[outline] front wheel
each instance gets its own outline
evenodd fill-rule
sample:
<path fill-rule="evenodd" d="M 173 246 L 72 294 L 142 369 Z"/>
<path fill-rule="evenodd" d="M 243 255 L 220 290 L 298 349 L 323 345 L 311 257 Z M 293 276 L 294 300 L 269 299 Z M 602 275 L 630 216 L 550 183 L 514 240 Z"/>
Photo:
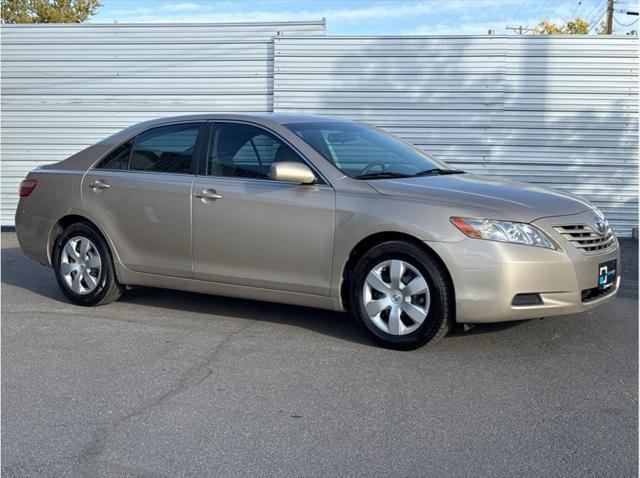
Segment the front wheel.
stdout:
<path fill-rule="evenodd" d="M 357 262 L 353 272 L 350 287 L 350 301 L 352 310 L 361 326 L 365 329 L 376 343 L 385 347 L 403 350 L 415 349 L 429 342 L 433 343 L 446 335 L 453 320 L 453 292 L 442 266 L 428 253 L 410 242 L 392 241 L 375 246 Z"/>
<path fill-rule="evenodd" d="M 72 302 L 78 305 L 89 306 L 107 304 L 119 298 L 123 289 L 116 279 L 112 258 L 107 244 L 100 234 L 96 232 L 94 228 L 84 223 L 78 223 L 67 227 L 57 239 L 53 255 L 54 265 L 57 281 L 64 295 Z"/>

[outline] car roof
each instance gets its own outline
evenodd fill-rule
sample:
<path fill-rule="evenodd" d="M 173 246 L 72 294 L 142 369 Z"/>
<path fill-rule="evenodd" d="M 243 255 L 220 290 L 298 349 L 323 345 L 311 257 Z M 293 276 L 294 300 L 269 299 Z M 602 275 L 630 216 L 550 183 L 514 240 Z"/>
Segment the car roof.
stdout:
<path fill-rule="evenodd" d="M 302 114 L 276 113 L 227 113 L 214 113 L 210 114 L 200 114 L 176 116 L 159 118 L 139 123 L 134 126 L 143 125 L 160 125 L 169 123 L 200 120 L 239 120 L 254 121 L 259 123 L 272 122 L 282 124 L 318 122 L 344 122 L 345 120 L 338 119 L 326 116 Z"/>
<path fill-rule="evenodd" d="M 306 114 L 282 113 L 265 113 L 254 115 L 257 117 L 268 119 L 283 124 L 317 122 L 343 122 L 347 120 L 344 120 L 327 116 Z"/>

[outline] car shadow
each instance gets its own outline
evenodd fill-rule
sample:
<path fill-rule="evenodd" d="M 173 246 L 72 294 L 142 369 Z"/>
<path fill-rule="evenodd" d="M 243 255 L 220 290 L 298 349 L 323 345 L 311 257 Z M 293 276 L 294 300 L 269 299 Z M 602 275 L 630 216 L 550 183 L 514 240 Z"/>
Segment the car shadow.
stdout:
<path fill-rule="evenodd" d="M 137 305 L 200 314 L 206 314 L 254 320 L 302 328 L 324 335 L 368 346 L 375 346 L 360 328 L 350 314 L 298 306 L 233 298 L 174 290 L 145 287 L 134 287 L 124 293 L 117 303 L 130 304 L 133 308 Z M 52 270 L 26 257 L 18 247 L 2 248 L 2 266 L 1 283 L 20 288 L 54 301 L 68 302 L 59 289 Z M 494 324 L 479 324 L 467 330 L 461 324 L 457 324 L 447 337 L 455 337 L 498 332 L 512 328 L 521 322 L 511 322 Z"/>
<path fill-rule="evenodd" d="M 283 304 L 242 299 L 221 296 L 147 287 L 134 287 L 126 292 L 118 301 L 124 303 L 184 312 L 215 315 L 253 320 L 301 328 L 332 337 L 365 345 L 373 345 L 358 327 L 353 317 L 349 314 L 319 309 Z"/>
<path fill-rule="evenodd" d="M 520 320 L 516 321 L 488 323 L 468 324 L 469 325 L 457 323 L 449 332 L 445 338 L 451 338 L 455 337 L 497 333 L 508 330 L 530 321 L 531 320 Z"/>

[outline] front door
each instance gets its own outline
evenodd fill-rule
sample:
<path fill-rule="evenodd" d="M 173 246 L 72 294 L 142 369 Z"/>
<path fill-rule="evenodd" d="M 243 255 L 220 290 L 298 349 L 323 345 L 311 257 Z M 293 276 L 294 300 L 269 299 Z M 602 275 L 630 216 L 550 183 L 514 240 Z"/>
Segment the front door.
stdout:
<path fill-rule="evenodd" d="M 196 279 L 262 288 L 328 296 L 331 272 L 335 207 L 335 190 L 320 180 L 318 184 L 305 185 L 269 180 L 268 173 L 271 164 L 276 161 L 305 161 L 286 144 L 274 135 L 259 127 L 240 123 L 216 123 L 213 128 L 207 159 L 206 174 L 196 178 L 193 188 L 193 246 L 194 274 Z"/>

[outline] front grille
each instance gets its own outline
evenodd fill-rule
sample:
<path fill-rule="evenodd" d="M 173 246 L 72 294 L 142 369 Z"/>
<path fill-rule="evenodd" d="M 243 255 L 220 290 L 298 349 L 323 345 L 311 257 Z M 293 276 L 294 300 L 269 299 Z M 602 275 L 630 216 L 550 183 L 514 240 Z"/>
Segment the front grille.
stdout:
<path fill-rule="evenodd" d="M 612 231 L 609 226 L 603 235 L 595 232 L 589 225 L 582 224 L 570 225 L 554 226 L 554 229 L 570 242 L 578 249 L 585 253 L 597 253 L 611 248 L 615 243 L 615 239 Z"/>

